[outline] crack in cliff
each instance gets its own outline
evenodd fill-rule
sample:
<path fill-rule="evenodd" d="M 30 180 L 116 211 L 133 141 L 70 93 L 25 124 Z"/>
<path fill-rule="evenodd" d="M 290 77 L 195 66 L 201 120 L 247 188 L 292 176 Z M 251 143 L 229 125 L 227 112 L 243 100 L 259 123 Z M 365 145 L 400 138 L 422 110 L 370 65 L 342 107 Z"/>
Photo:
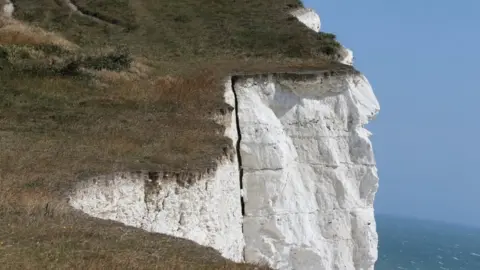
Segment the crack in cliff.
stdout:
<path fill-rule="evenodd" d="M 244 172 L 242 163 L 242 159 L 240 151 L 242 135 L 241 136 L 240 122 L 238 110 L 239 106 L 238 105 L 238 98 L 237 94 L 235 90 L 235 82 L 237 79 L 237 77 L 233 76 L 231 78 L 231 87 L 234 97 L 235 115 L 237 134 L 236 150 L 238 167 L 239 171 L 240 198 L 241 209 L 242 217 L 242 235 L 244 235 L 243 218 L 246 215 L 245 210 L 244 194 L 243 187 L 243 178 Z M 242 257 L 245 261 L 245 250 L 246 246 L 243 246 Z"/>
<path fill-rule="evenodd" d="M 238 111 L 239 106 L 238 105 L 238 98 L 237 94 L 235 90 L 235 82 L 237 78 L 238 77 L 232 76 L 231 81 L 231 86 L 234 97 L 235 115 L 236 120 L 237 138 L 236 147 L 237 159 L 239 170 L 239 182 L 241 194 L 240 199 L 242 216 L 245 216 L 245 205 L 243 195 L 243 176 L 244 172 L 242 164 L 242 158 L 240 153 L 240 149 L 241 141 L 242 137 L 240 127 L 240 123 Z M 242 227 L 242 234 L 243 232 L 243 225 Z"/>

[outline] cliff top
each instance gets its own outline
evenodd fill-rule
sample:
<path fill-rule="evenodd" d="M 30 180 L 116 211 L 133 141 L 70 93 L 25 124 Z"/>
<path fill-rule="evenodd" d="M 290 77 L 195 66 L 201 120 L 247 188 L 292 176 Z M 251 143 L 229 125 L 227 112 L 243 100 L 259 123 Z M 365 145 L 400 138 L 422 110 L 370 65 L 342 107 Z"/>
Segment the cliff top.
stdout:
<path fill-rule="evenodd" d="M 249 269 L 253 266 L 229 263 L 210 249 L 171 237 L 150 234 L 109 222 L 102 222 L 72 213 L 62 198 L 72 184 L 88 176 L 128 170 L 172 171 L 183 173 L 202 172 L 216 167 L 217 161 L 234 153 L 232 142 L 223 135 L 225 126 L 215 122 L 213 117 L 230 112 L 229 106 L 224 103 L 221 80 L 225 75 L 241 72 L 256 73 L 292 70 L 346 68 L 335 61 L 340 46 L 331 34 L 313 32 L 287 13 L 291 10 L 302 6 L 298 0 L 264 0 L 260 1 L 228 0 L 136 0 L 14 0 L 13 18 L 0 15 L 0 184 L 0 249 L 5 249 L 7 255 L 0 262 L 9 269 L 54 267 L 59 268 L 148 268 L 155 264 L 161 269 L 171 269 L 176 265 L 205 265 L 205 269 Z"/>

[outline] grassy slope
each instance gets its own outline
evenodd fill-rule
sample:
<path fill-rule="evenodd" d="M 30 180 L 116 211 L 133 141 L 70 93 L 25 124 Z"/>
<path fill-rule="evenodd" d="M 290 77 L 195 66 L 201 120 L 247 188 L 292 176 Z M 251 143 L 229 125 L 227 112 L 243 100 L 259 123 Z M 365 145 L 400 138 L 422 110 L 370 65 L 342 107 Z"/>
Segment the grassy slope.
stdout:
<path fill-rule="evenodd" d="M 87 17 L 71 11 L 63 0 L 15 0 L 15 17 L 26 24 L 14 26 L 0 22 L 0 214 L 0 267 L 8 269 L 79 268 L 99 269 L 110 268 L 151 269 L 215 269 L 252 269 L 249 265 L 234 264 L 221 258 L 218 253 L 184 240 L 124 227 L 112 222 L 98 221 L 70 211 L 63 197 L 74 182 L 89 176 L 123 170 L 175 171 L 181 173 L 193 173 L 215 168 L 217 160 L 234 153 L 232 141 L 222 136 L 225 127 L 211 119 L 216 115 L 228 114 L 231 109 L 223 100 L 220 77 L 236 71 L 263 72 L 277 70 L 311 68 L 323 69 L 336 68 L 331 60 L 338 45 L 330 35 L 313 33 L 294 19 L 288 17 L 286 11 L 299 6 L 298 0 L 181 0 L 77 0 L 73 1 Z M 41 28 L 56 34 L 42 33 Z M 97 71 L 102 67 L 110 70 Z"/>

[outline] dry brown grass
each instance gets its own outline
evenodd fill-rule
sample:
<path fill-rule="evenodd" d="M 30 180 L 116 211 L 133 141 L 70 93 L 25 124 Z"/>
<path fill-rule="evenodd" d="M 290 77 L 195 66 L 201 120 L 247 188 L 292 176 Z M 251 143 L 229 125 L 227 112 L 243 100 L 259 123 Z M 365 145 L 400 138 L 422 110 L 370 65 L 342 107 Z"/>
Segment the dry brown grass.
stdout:
<path fill-rule="evenodd" d="M 0 269 L 130 269 L 222 269 L 226 270 L 255 269 L 255 266 L 229 262 L 220 256 L 216 251 L 211 248 L 202 247 L 190 241 L 159 234 L 148 233 L 116 223 L 71 215 L 52 211 L 47 208 L 37 209 L 26 215 L 17 212 L 13 209 L 0 208 L 0 254 Z"/>
<path fill-rule="evenodd" d="M 215 169 L 218 161 L 234 154 L 233 141 L 223 136 L 226 123 L 217 122 L 231 113 L 232 108 L 223 101 L 223 81 L 226 75 L 234 74 L 334 69 L 349 69 L 332 61 L 322 53 L 336 47 L 329 37 L 314 35 L 295 21 L 282 17 L 286 9 L 298 6 L 297 0 L 279 1 L 161 1 L 141 0 L 75 1 L 84 8 L 94 10 L 93 15 L 115 22 L 102 24 L 74 14 L 54 0 L 17 0 L 15 14 L 28 23 L 0 18 L 0 46 L 16 56 L 22 65 L 11 68 L 0 63 L 0 254 L 0 268 L 13 269 L 256 269 L 254 265 L 236 264 L 221 257 L 219 253 L 189 241 L 158 234 L 153 234 L 111 222 L 97 220 L 72 211 L 64 196 L 75 183 L 94 175 L 133 170 L 165 171 L 188 175 Z M 120 45 L 130 48 L 134 61 L 122 70 L 91 68 L 98 63 L 86 61 L 75 73 L 47 72 L 52 61 L 68 61 L 91 51 L 100 51 Z M 25 58 L 24 54 L 43 56 L 41 64 L 27 65 L 35 59 Z"/>
<path fill-rule="evenodd" d="M 223 259 L 220 255 L 190 242 L 161 235 L 153 235 L 131 229 L 138 238 L 132 238 L 121 247 L 115 239 L 119 236 L 108 223 L 103 231 L 97 223 L 71 213 L 63 199 L 71 185 L 87 176 L 113 172 L 119 170 L 147 169 L 157 171 L 170 170 L 184 172 L 204 170 L 215 167 L 215 159 L 225 156 L 224 148 L 233 151 L 231 141 L 223 136 L 224 127 L 210 119 L 220 108 L 225 107 L 221 98 L 221 91 L 214 91 L 213 75 L 188 78 L 139 80 L 120 80 L 106 88 L 87 91 L 88 82 L 76 82 L 67 77 L 40 78 L 26 77 L 21 74 L 11 74 L 10 80 L 3 86 L 0 125 L 0 143 L 2 150 L 0 162 L 0 209 L 12 209 L 2 216 L 2 221 L 11 225 L 0 224 L 0 230 L 4 231 L 0 239 L 8 239 L 13 244 L 5 251 L 8 269 L 41 269 L 45 268 L 66 269 L 74 266 L 78 269 L 101 269 L 105 268 L 132 269 L 254 269 L 247 265 L 238 265 Z M 46 206 L 57 200 L 63 210 L 52 208 L 52 212 L 67 212 L 64 216 L 56 218 L 46 218 L 42 215 Z M 63 222 L 72 226 L 67 234 L 57 232 Z M 148 247 L 143 242 L 147 236 L 152 238 Z M 195 96 L 185 90 L 199 92 Z M 26 221 L 34 223 L 25 228 Z M 179 104 L 178 98 L 186 101 Z M 213 263 L 216 259 L 222 263 Z M 218 96 L 218 103 L 213 100 Z"/>
<path fill-rule="evenodd" d="M 8 18 L 0 16 L 0 44 L 9 44 L 22 45 L 26 44 L 31 45 L 36 45 L 49 44 L 58 46 L 67 50 L 74 50 L 80 47 L 62 37 L 58 34 L 46 31 L 38 27 L 30 26 L 23 23 L 17 20 L 12 18 Z"/>

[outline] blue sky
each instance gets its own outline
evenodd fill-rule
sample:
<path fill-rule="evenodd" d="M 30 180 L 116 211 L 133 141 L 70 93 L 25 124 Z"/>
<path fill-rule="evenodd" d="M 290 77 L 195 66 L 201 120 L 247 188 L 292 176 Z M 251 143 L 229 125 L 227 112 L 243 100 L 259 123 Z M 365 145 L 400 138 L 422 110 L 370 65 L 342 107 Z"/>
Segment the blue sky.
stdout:
<path fill-rule="evenodd" d="M 380 188 L 375 201 L 376 212 L 480 226 L 480 60 L 480 0 L 449 1 L 439 0 L 415 0 L 393 1 L 378 0 L 360 1 L 334 0 L 330 1 L 304 0 L 305 7 L 315 8 L 322 20 L 322 31 L 335 33 L 342 44 L 352 49 L 356 59 L 355 66 L 367 76 L 373 87 L 381 105 L 381 111 L 376 120 L 367 126 L 374 134 L 372 138 L 380 177 Z"/>

